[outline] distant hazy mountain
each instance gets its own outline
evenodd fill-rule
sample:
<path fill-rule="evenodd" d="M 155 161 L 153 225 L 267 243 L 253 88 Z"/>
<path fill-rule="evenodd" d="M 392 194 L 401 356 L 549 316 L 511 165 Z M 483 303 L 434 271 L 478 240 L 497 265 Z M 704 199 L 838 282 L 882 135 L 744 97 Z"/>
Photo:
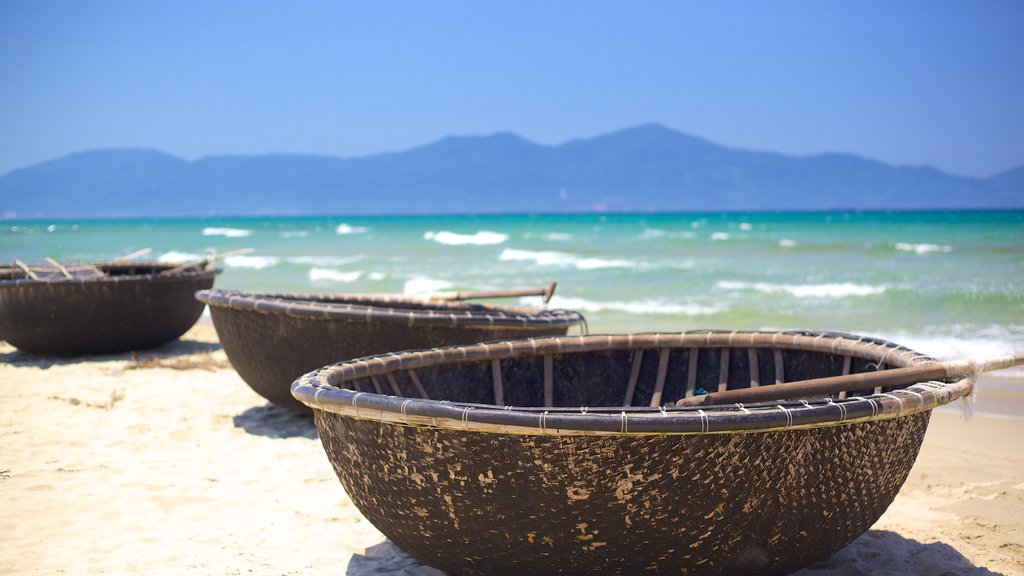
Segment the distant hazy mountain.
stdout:
<path fill-rule="evenodd" d="M 1024 166 L 986 179 L 953 176 L 929 167 L 892 166 L 843 153 L 801 157 L 723 147 L 658 125 L 645 125 L 586 140 L 574 140 L 558 146 L 539 146 L 512 134 L 448 138 L 403 152 L 348 159 L 307 155 L 215 156 L 188 162 L 160 152 L 145 150 L 105 150 L 84 152 L 16 170 L 0 177 L 0 214 L 9 217 L 166 216 L 265 214 L 467 213 L 492 212 L 779 210 L 985 208 L 1024 208 Z"/>

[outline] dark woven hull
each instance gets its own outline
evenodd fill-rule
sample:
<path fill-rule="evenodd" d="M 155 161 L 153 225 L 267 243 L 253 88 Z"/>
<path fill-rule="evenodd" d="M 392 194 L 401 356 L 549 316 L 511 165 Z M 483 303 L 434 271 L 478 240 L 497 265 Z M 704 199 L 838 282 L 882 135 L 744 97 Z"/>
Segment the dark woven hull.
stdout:
<path fill-rule="evenodd" d="M 193 298 L 195 291 L 212 287 L 217 270 L 186 272 L 160 276 L 153 273 L 174 266 L 157 264 L 100 264 L 101 268 L 114 275 L 102 279 L 54 282 L 0 281 L 0 337 L 21 350 L 42 355 L 65 356 L 112 353 L 151 348 L 177 339 L 197 321 L 204 307 Z"/>
<path fill-rule="evenodd" d="M 313 407 L 320 438 L 337 475 L 356 506 L 381 532 L 421 562 L 458 575 L 577 574 L 786 574 L 828 557 L 870 528 L 892 502 L 915 461 L 932 409 L 971 392 L 970 382 L 918 382 L 908 386 L 855 391 L 801 400 L 702 407 L 676 406 L 676 401 L 710 389 L 718 392 L 929 363 L 931 359 L 889 342 L 836 333 L 702 333 L 598 335 L 498 342 L 356 359 L 307 374 L 293 384 L 292 395 Z"/>
<path fill-rule="evenodd" d="M 237 307 L 218 304 L 216 300 L 205 299 L 210 303 L 212 317 L 221 343 L 232 365 L 253 390 L 274 404 L 302 413 L 309 413 L 310 409 L 292 397 L 289 387 L 297 377 L 311 370 L 340 360 L 404 350 L 472 343 L 497 339 L 564 334 L 573 323 L 549 324 L 544 323 L 486 326 L 467 324 L 446 325 L 434 323 L 353 316 L 299 315 L 287 311 Z M 307 301 L 317 307 L 325 301 Z"/>
<path fill-rule="evenodd" d="M 866 531 L 888 507 L 908 475 L 922 441 L 930 413 L 865 424 L 760 433 L 689 436 L 537 436 L 493 434 L 402 426 L 355 419 L 317 410 L 316 423 L 322 443 L 348 495 L 364 515 L 390 539 L 421 562 L 458 575 L 587 574 L 787 574 L 831 555 Z"/>

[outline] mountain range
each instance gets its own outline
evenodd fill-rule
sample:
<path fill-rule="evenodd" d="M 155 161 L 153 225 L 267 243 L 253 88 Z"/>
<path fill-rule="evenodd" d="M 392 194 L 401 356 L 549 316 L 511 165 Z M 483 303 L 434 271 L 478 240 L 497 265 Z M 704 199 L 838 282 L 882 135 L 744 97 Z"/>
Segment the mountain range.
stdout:
<path fill-rule="evenodd" d="M 931 167 L 894 166 L 848 154 L 826 154 L 803 157 L 725 147 L 654 123 L 554 146 L 538 145 L 511 133 L 450 137 L 406 151 L 353 158 L 305 155 L 208 156 L 191 162 L 158 151 L 137 149 L 92 150 L 14 170 L 0 177 L 0 216 L 7 218 L 62 217 L 150 217 L 280 214 L 389 214 L 628 211 L 878 210 L 1024 208 L 1024 166 L 987 178 L 956 176 Z"/>

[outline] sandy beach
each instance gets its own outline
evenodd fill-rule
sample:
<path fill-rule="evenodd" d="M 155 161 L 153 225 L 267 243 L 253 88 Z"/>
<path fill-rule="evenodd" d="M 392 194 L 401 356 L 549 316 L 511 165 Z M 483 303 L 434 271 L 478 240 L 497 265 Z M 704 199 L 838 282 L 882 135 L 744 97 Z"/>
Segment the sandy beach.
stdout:
<path fill-rule="evenodd" d="M 411 575 L 440 574 L 405 555 L 369 524 L 347 498 L 324 455 L 311 421 L 271 406 L 249 389 L 231 368 L 210 325 L 199 325 L 178 341 L 152 351 L 69 360 L 34 357 L 0 343 L 0 499 L 0 573 L 14 575 L 43 574 L 206 574 Z M 919 458 L 907 482 L 892 506 L 868 533 L 826 561 L 801 571 L 800 575 L 925 574 L 941 575 L 1024 574 L 1024 419 L 989 417 L 988 405 L 1024 405 L 1022 393 L 1004 385 L 989 397 L 982 382 L 978 414 L 967 422 L 955 409 L 934 414 Z"/>

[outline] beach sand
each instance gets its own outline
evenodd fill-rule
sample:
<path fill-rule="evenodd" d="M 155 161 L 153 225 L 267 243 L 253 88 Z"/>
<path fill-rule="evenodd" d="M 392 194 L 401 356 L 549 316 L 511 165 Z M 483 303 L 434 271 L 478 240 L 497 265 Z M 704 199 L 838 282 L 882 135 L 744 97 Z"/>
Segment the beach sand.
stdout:
<path fill-rule="evenodd" d="M 346 496 L 329 465 L 310 421 L 268 405 L 232 371 L 210 325 L 197 326 L 179 341 L 152 351 L 70 360 L 35 358 L 0 342 L 0 574 L 178 574 L 439 575 L 398 550 L 362 517 Z M 956 409 L 934 414 L 921 454 L 907 482 L 890 509 L 868 533 L 827 560 L 798 574 L 811 575 L 908 574 L 1024 574 L 1024 420 L 975 417 L 966 423 Z M 1019 395 L 1002 387 L 996 402 L 1021 403 Z"/>

